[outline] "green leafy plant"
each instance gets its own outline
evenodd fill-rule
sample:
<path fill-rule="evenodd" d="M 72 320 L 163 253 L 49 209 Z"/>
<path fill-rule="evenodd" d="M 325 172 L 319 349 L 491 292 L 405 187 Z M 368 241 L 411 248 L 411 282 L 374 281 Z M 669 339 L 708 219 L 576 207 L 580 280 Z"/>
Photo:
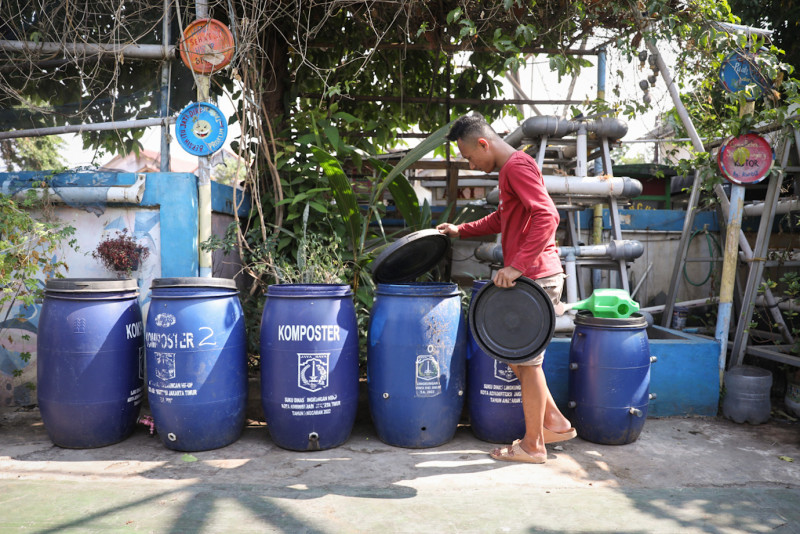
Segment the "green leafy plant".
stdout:
<path fill-rule="evenodd" d="M 33 306 L 43 298 L 43 285 L 40 277 L 62 277 L 67 265 L 56 257 L 56 251 L 64 242 L 75 249 L 74 227 L 49 220 L 48 198 L 39 198 L 31 188 L 23 194 L 22 198 L 0 194 L 0 344 L 5 346 L 15 341 L 7 332 L 11 327 L 24 329 L 26 317 L 20 310 Z M 20 354 L 22 361 L 28 362 L 32 354 L 24 352 Z M 31 214 L 36 211 L 42 214 L 38 219 Z M 21 339 L 28 341 L 29 337 L 26 333 Z M 21 370 L 15 370 L 14 374 L 19 376 Z"/>

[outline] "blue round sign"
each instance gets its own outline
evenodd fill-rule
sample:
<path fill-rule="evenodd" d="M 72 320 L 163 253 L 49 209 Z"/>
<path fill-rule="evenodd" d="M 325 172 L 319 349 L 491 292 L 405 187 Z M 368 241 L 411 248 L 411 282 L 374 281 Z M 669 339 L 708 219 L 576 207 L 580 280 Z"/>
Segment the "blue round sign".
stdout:
<path fill-rule="evenodd" d="M 745 96 L 747 101 L 753 101 L 760 97 L 763 90 L 767 89 L 770 85 L 769 81 L 763 75 L 756 61 L 756 54 L 745 50 L 736 50 L 727 57 L 723 62 L 720 68 L 719 75 L 720 80 L 727 91 L 733 93 L 741 91 L 751 84 L 755 85 L 750 94 Z"/>
<path fill-rule="evenodd" d="M 202 102 L 188 104 L 178 115 L 175 126 L 176 137 L 178 142 L 184 150 L 193 155 L 200 156 L 207 156 L 222 148 L 227 136 L 227 122 L 220 109 L 210 103 Z"/>

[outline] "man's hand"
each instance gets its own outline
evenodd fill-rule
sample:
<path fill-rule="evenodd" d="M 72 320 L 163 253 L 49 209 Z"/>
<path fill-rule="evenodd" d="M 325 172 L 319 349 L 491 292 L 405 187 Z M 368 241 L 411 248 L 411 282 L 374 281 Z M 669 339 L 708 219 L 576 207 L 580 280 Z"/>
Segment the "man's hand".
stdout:
<path fill-rule="evenodd" d="M 515 286 L 515 280 L 524 274 L 522 272 L 510 266 L 508 266 L 499 270 L 495 275 L 493 282 L 496 286 L 503 288 L 509 288 Z"/>
<path fill-rule="evenodd" d="M 458 226 L 448 223 L 442 223 L 435 228 L 441 233 L 447 235 L 451 237 L 459 237 L 459 231 Z"/>

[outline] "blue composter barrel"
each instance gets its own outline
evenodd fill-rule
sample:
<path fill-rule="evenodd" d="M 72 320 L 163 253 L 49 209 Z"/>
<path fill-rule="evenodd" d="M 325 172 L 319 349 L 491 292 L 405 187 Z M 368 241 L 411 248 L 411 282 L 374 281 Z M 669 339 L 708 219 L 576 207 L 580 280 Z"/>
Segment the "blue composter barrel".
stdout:
<path fill-rule="evenodd" d="M 645 317 L 637 313 L 627 318 L 596 318 L 588 311 L 581 311 L 577 314 L 569 352 L 570 370 L 568 382 L 571 413 L 570 419 L 581 438 L 595 443 L 616 445 L 631 443 L 637 439 L 644 425 L 648 410 L 651 357 L 646 329 L 647 323 Z"/>
<path fill-rule="evenodd" d="M 358 405 L 358 330 L 351 286 L 336 284 L 285 284 L 269 286 L 261 323 L 261 380 L 262 402 L 268 430 L 273 441 L 282 448 L 299 451 L 328 449 L 342 444 L 348 439 L 354 424 Z"/>
<path fill-rule="evenodd" d="M 37 386 L 38 402 L 45 429 L 55 445 L 68 448 L 89 448 L 105 446 L 121 441 L 133 433 L 143 398 L 143 328 L 136 281 L 129 279 L 51 279 L 46 281 L 37 342 Z"/>
<path fill-rule="evenodd" d="M 234 281 L 229 279 L 202 277 L 156 278 L 152 284 L 152 297 L 146 324 L 147 381 L 150 407 L 158 434 L 167 448 L 183 451 L 203 451 L 225 446 L 239 439 L 244 426 L 247 388 L 246 334 L 243 313 Z"/>
<path fill-rule="evenodd" d="M 508 364 L 488 356 L 477 344 L 471 330 L 468 330 L 467 367 L 467 404 L 471 427 L 475 436 L 484 441 L 499 443 L 509 443 L 525 435 L 525 427 L 520 384 L 515 374 Z M 474 280 L 473 285 L 473 297 L 489 280 Z"/>
<path fill-rule="evenodd" d="M 378 284 L 369 324 L 367 369 L 369 406 L 379 439 L 390 445 L 413 448 L 434 447 L 450 441 L 454 436 L 463 406 L 465 378 L 466 343 L 466 327 L 457 285 L 450 283 L 411 283 L 407 284 Z"/>

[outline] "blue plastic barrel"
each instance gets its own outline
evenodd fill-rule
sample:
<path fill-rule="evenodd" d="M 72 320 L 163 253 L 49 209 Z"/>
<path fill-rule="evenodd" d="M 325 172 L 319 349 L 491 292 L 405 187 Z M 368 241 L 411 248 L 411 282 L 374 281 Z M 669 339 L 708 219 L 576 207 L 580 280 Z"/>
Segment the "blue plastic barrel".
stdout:
<path fill-rule="evenodd" d="M 649 401 L 650 366 L 651 360 L 645 317 L 637 313 L 627 318 L 596 318 L 588 311 L 581 311 L 577 314 L 569 353 L 570 371 L 568 381 L 571 413 L 570 420 L 581 438 L 595 443 L 616 445 L 631 443 L 637 439 L 645 423 Z"/>
<path fill-rule="evenodd" d="M 480 440 L 496 443 L 509 443 L 524 436 L 525 432 L 525 424 L 522 406 L 521 387 L 518 379 L 509 365 L 491 357 L 479 347 L 468 328 L 467 365 L 467 396 L 466 400 L 472 432 Z M 474 280 L 472 293 L 473 297 L 489 280 Z"/>
<path fill-rule="evenodd" d="M 367 365 L 369 406 L 378 437 L 389 445 L 413 448 L 434 447 L 450 441 L 455 433 L 463 406 L 465 386 L 466 342 L 466 322 L 462 311 L 460 294 L 455 283 L 412 283 L 408 284 L 378 284 L 368 329 L 368 354 Z"/>
<path fill-rule="evenodd" d="M 262 317 L 260 345 L 261 349 L 261 378 L 262 404 L 270 437 L 281 448 L 300 451 L 328 449 L 342 444 L 348 439 L 354 425 L 358 403 L 358 330 L 351 286 L 338 284 L 286 284 L 269 286 Z"/>
<path fill-rule="evenodd" d="M 166 448 L 183 451 L 203 451 L 225 446 L 239 439 L 244 426 L 247 391 L 247 366 L 244 316 L 234 280 L 205 277 L 157 278 L 152 283 L 152 296 L 146 324 L 147 377 L 149 402 L 156 428 Z"/>
<path fill-rule="evenodd" d="M 143 398 L 143 326 L 136 282 L 131 279 L 47 279 L 39 326 L 37 344 L 37 396 L 44 427 L 54 444 L 67 448 L 90 448 L 106 446 L 124 440 L 134 431 Z"/>

